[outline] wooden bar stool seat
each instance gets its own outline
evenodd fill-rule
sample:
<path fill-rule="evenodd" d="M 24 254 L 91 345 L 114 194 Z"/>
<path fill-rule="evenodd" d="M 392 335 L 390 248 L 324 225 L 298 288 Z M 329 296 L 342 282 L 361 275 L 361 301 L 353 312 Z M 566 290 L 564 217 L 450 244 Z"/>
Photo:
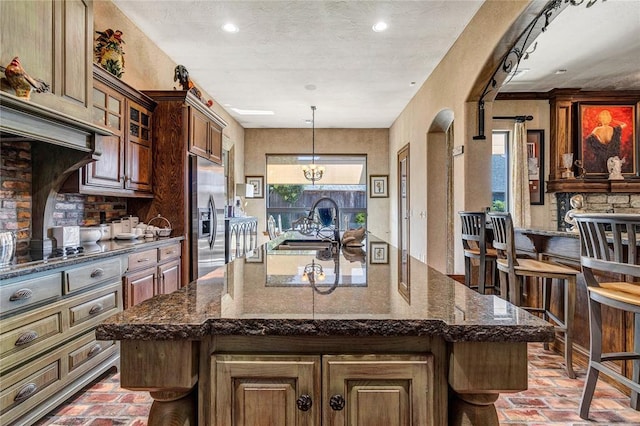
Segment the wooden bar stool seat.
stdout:
<path fill-rule="evenodd" d="M 580 233 L 581 247 L 581 264 L 589 296 L 590 353 L 589 366 L 579 409 L 580 418 L 587 419 L 598 377 L 601 372 L 631 389 L 630 406 L 640 412 L 640 242 L 640 214 L 591 214 L 587 213 L 574 215 Z M 630 313 L 634 319 L 633 347 L 619 352 L 603 352 L 602 305 Z M 612 368 L 610 361 L 632 361 L 631 379 Z"/>
<path fill-rule="evenodd" d="M 514 240 L 514 229 L 510 213 L 494 212 L 488 213 L 492 223 L 493 245 L 498 252 L 497 267 L 500 278 L 501 296 L 515 305 L 532 312 L 540 312 L 544 320 L 551 321 L 555 327 L 556 331 L 564 335 L 565 351 L 564 356 L 567 375 L 572 379 L 576 377 L 572 364 L 573 322 L 575 306 L 577 275 L 581 272 L 570 267 L 549 261 L 517 257 Z M 537 282 L 542 283 L 542 307 L 523 306 L 523 288 L 527 277 L 535 278 Z M 555 282 L 562 286 L 564 306 L 562 319 L 550 310 L 551 300 L 551 287 Z"/>
<path fill-rule="evenodd" d="M 487 288 L 490 287 L 497 291 L 497 272 L 496 265 L 497 253 L 495 249 L 487 243 L 486 216 L 484 212 L 464 212 L 459 212 L 461 220 L 462 228 L 462 237 L 465 260 L 465 285 L 471 288 L 475 288 L 480 294 L 485 294 Z M 477 285 L 472 285 L 472 260 L 477 260 L 478 266 Z M 490 272 L 491 280 L 490 285 L 487 287 L 486 278 L 487 272 Z"/>

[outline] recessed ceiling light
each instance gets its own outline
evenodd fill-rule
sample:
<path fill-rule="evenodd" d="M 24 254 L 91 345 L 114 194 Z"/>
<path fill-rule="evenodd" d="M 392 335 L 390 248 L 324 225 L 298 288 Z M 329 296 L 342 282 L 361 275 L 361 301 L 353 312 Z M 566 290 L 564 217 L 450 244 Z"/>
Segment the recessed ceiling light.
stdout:
<path fill-rule="evenodd" d="M 240 32 L 239 31 L 239 29 L 235 24 L 231 23 L 227 23 L 223 25 L 222 28 L 225 32 L 234 33 Z"/>
<path fill-rule="evenodd" d="M 305 89 L 311 91 L 316 90 L 317 87 L 313 84 L 307 84 L 306 86 L 305 84 Z"/>
<path fill-rule="evenodd" d="M 274 112 L 269 110 L 255 110 L 249 109 L 231 108 L 233 111 L 240 115 L 274 115 Z"/>
<path fill-rule="evenodd" d="M 555 74 L 563 74 L 567 72 L 567 70 L 565 69 L 560 69 L 556 71 Z"/>
<path fill-rule="evenodd" d="M 415 81 L 411 81 L 410 84 L 410 86 L 415 86 L 416 82 Z"/>
<path fill-rule="evenodd" d="M 381 32 L 385 31 L 388 27 L 387 23 L 381 21 L 379 22 L 378 22 L 372 26 L 373 31 L 377 32 Z"/>

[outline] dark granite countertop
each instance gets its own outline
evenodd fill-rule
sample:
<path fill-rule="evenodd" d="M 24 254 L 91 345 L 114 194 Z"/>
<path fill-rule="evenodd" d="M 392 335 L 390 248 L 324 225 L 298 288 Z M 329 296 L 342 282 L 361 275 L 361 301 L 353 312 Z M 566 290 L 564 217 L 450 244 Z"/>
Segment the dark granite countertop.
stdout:
<path fill-rule="evenodd" d="M 183 240 L 183 236 L 173 237 L 146 239 L 120 240 L 107 240 L 84 246 L 84 252 L 80 255 L 73 255 L 65 257 L 55 257 L 48 259 L 23 262 L 0 266 L 0 280 L 12 278 L 62 267 L 70 266 L 100 259 L 116 256 L 137 250 L 150 249 L 172 242 L 177 242 Z"/>
<path fill-rule="evenodd" d="M 97 328 L 97 339 L 138 340 L 197 340 L 209 335 L 338 336 L 438 336 L 450 342 L 473 341 L 551 341 L 554 333 L 552 325 L 494 296 L 481 295 L 413 258 L 409 258 L 411 278 L 410 289 L 397 284 L 398 254 L 396 249 L 371 237 L 387 254 L 378 260 L 388 263 L 377 263 L 366 255 L 366 247 L 344 248 L 335 257 L 323 250 L 276 250 L 277 240 L 258 248 L 253 256 L 237 259 L 172 294 L 156 296 L 110 318 Z M 322 265 L 325 280 L 314 280 L 304 275 L 305 266 Z"/>

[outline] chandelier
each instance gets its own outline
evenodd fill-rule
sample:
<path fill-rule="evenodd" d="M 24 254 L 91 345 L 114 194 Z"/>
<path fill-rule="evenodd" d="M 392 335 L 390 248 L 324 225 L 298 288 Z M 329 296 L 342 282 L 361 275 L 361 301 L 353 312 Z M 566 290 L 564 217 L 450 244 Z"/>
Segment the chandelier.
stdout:
<path fill-rule="evenodd" d="M 325 168 L 322 166 L 317 166 L 315 163 L 315 114 L 316 106 L 311 106 L 312 114 L 312 164 L 308 166 L 304 165 L 302 168 L 305 178 L 310 181 L 314 183 L 322 178 Z"/>
<path fill-rule="evenodd" d="M 309 281 L 313 284 L 317 281 L 323 282 L 326 278 L 322 265 L 316 264 L 314 260 L 312 260 L 312 263 L 306 265 L 303 271 L 302 280 L 305 282 Z"/>

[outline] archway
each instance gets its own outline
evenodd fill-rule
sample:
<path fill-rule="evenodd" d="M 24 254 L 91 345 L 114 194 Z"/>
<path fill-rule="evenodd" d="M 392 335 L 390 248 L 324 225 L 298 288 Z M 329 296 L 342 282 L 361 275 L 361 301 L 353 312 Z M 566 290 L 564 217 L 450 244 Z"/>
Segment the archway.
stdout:
<path fill-rule="evenodd" d="M 431 124 L 426 137 L 426 169 L 428 186 L 427 190 L 426 221 L 426 260 L 427 264 L 444 273 L 451 273 L 453 269 L 452 263 L 454 242 L 452 238 L 453 234 L 453 168 L 452 159 L 453 123 L 454 115 L 452 110 L 446 109 L 438 113 Z"/>

